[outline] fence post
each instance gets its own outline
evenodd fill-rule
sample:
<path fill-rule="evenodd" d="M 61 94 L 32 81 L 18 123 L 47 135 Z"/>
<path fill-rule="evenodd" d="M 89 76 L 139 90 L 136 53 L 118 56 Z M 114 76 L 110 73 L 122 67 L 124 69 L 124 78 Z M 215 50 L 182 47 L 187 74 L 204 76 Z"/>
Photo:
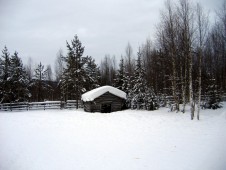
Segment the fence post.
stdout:
<path fill-rule="evenodd" d="M 60 107 L 60 109 L 63 109 L 64 107 L 64 101 L 61 100 Z"/>

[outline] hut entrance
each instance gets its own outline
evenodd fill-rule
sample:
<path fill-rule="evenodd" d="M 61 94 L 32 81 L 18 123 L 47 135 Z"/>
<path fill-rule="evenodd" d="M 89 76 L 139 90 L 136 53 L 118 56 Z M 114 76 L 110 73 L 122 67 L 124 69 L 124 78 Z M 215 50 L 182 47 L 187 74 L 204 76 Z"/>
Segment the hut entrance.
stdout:
<path fill-rule="evenodd" d="M 111 111 L 111 104 L 109 103 L 105 103 L 101 105 L 101 113 L 110 113 Z"/>

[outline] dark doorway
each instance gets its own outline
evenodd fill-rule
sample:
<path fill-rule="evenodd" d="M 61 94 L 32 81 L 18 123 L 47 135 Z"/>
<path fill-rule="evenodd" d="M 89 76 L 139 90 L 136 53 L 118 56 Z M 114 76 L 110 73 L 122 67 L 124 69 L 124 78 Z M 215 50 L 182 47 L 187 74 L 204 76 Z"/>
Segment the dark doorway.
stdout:
<path fill-rule="evenodd" d="M 110 113 L 111 111 L 111 104 L 109 103 L 104 103 L 106 104 L 102 104 L 101 107 L 101 113 Z"/>

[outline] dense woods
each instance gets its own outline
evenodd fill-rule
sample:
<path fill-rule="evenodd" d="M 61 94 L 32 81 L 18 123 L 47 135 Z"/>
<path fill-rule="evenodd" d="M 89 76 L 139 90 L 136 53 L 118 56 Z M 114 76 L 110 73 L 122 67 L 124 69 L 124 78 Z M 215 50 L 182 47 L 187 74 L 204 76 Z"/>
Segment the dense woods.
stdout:
<path fill-rule="evenodd" d="M 126 46 L 123 56 L 117 56 L 120 60 L 116 60 L 116 56 L 112 56 L 108 54 L 103 58 L 99 66 L 91 56 L 83 56 L 85 48 L 82 44 L 77 35 L 67 44 L 67 54 L 63 54 L 62 50 L 58 51 L 54 68 L 54 76 L 50 65 L 45 66 L 41 63 L 36 66 L 36 68 L 32 68 L 31 60 L 25 67 L 17 52 L 11 56 L 6 46 L 3 48 L 0 60 L 0 103 L 26 101 L 63 100 L 80 100 L 82 93 L 103 85 L 111 85 L 126 92 L 128 97 L 127 106 L 136 109 L 144 109 L 151 110 L 155 109 L 159 106 L 165 106 L 168 97 L 174 110 L 184 112 L 186 103 L 191 106 L 191 120 L 195 115 L 195 107 L 196 103 L 198 107 L 197 114 L 197 120 L 199 116 L 200 107 L 205 103 L 205 107 L 211 108 L 215 108 L 219 107 L 220 98 L 226 91 L 226 0 L 217 12 L 214 23 L 210 23 L 208 14 L 200 4 L 193 4 L 188 0 L 180 0 L 175 3 L 167 0 L 164 8 L 161 12 L 161 17 L 156 30 L 156 39 L 152 40 L 148 39 L 137 49 L 132 49 L 130 42 Z"/>

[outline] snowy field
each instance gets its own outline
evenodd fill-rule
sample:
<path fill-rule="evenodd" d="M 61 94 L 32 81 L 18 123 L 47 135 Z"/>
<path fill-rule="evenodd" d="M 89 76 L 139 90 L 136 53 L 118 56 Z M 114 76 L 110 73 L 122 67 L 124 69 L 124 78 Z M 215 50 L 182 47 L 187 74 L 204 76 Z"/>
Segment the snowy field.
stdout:
<path fill-rule="evenodd" d="M 57 110 L 35 111 L 5 112 L 0 112 L 0 170 L 226 170 L 226 103 L 224 103 L 224 108 L 216 110 L 201 110 L 201 121 L 195 120 L 191 121 L 188 111 L 184 114 L 180 113 L 170 112 L 166 108 L 155 111 L 141 111 L 131 110 L 116 112 L 108 114 L 94 113 L 87 113 L 80 110 Z"/>

